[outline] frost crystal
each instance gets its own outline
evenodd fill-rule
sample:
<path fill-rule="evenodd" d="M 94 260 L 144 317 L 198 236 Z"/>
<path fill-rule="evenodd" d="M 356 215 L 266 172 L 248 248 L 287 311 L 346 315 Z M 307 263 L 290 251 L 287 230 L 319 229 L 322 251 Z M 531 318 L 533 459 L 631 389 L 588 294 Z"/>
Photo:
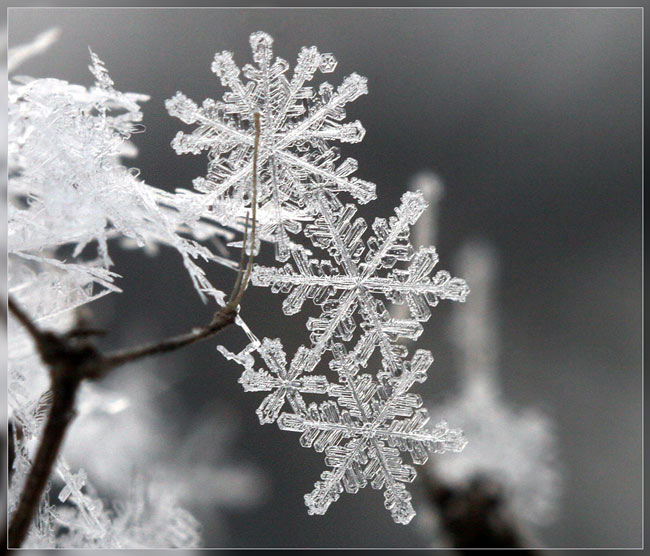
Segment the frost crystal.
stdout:
<path fill-rule="evenodd" d="M 162 193 L 138 179 L 138 172 L 123 165 L 120 158 L 133 149 L 128 140 L 132 134 L 141 131 L 142 116 L 139 103 L 148 99 L 146 95 L 117 92 L 102 61 L 91 51 L 90 70 L 97 80 L 95 86 L 88 89 L 55 79 L 22 79 L 9 82 L 9 182 L 8 251 L 10 264 L 25 268 L 10 268 L 10 274 L 62 271 L 74 276 L 76 283 L 88 290 L 118 290 L 112 283 L 116 275 L 108 271 L 112 264 L 107 241 L 115 237 L 131 239 L 140 246 L 162 243 L 172 246 L 179 252 L 196 288 L 202 296 L 209 295 L 221 302 L 224 294 L 211 286 L 195 259 L 216 260 L 215 256 L 195 240 L 182 238 L 176 233 L 183 223 L 171 199 L 166 207 L 158 205 Z M 96 264 L 88 264 L 89 252 L 97 251 Z M 66 257 L 56 250 L 69 245 L 72 252 Z M 70 261 L 79 257 L 84 261 L 80 265 Z M 18 299 L 31 308 L 27 300 Z"/>
<path fill-rule="evenodd" d="M 301 393 L 323 394 L 327 392 L 329 385 L 325 376 L 300 376 L 303 371 L 304 358 L 308 355 L 308 351 L 303 347 L 298 351 L 287 370 L 286 356 L 279 339 L 273 340 L 265 338 L 260 346 L 259 351 L 270 372 L 263 370 L 255 371 L 251 368 L 246 369 L 239 380 L 246 391 L 271 391 L 257 410 L 257 414 L 262 424 L 275 422 L 286 400 L 296 412 L 305 405 Z"/>
<path fill-rule="evenodd" d="M 201 107 L 179 92 L 165 103 L 169 113 L 187 124 L 197 124 L 192 133 L 178 132 L 172 144 L 178 154 L 209 151 L 208 176 L 194 179 L 194 187 L 201 192 L 197 206 L 202 214 L 211 210 L 220 222 L 236 225 L 249 203 L 254 137 L 253 114 L 261 114 L 261 131 L 259 154 L 258 214 L 261 238 L 275 242 L 278 260 L 287 260 L 293 243 L 288 236 L 302 230 L 301 222 L 315 215 L 315 208 L 309 201 L 310 192 L 317 189 L 351 194 L 358 202 L 365 203 L 375 198 L 375 184 L 350 176 L 357 168 L 356 160 L 349 158 L 340 163 L 338 150 L 328 144 L 333 141 L 353 143 L 361 141 L 366 132 L 360 122 L 342 123 L 346 116 L 344 106 L 367 92 L 366 79 L 353 72 L 336 88 L 324 81 L 316 90 L 305 84 L 313 79 L 316 72 L 327 73 L 334 71 L 337 62 L 332 54 L 320 54 L 316 47 L 302 47 L 291 79 L 286 74 L 290 65 L 280 57 L 273 58 L 272 39 L 267 33 L 255 32 L 250 37 L 254 63 L 243 66 L 243 82 L 231 52 L 226 51 L 216 54 L 211 68 L 229 90 L 221 101 L 205 100 Z"/>
<path fill-rule="evenodd" d="M 427 370 L 433 359 L 426 350 L 418 350 L 399 378 L 392 380 L 383 376 L 375 381 L 370 374 L 358 374 L 358 366 L 353 358 L 344 355 L 341 344 L 334 344 L 335 358 L 330 365 L 339 375 L 340 384 L 331 385 L 328 394 L 337 401 L 329 401 L 298 408 L 297 413 L 282 413 L 278 419 L 278 427 L 283 430 L 301 432 L 300 444 L 326 454 L 326 464 L 333 470 L 324 472 L 311 493 L 304 497 L 310 514 L 324 514 L 331 503 L 337 500 L 343 491 L 355 493 L 369 482 L 375 489 L 384 489 L 385 505 L 397 523 L 408 524 L 415 514 L 410 502 L 411 496 L 402 483 L 414 481 L 416 474 L 412 466 L 403 464 L 400 451 L 409 452 L 414 463 L 421 464 L 427 461 L 429 454 L 461 450 L 465 442 L 458 430 L 449 430 L 445 422 L 439 423 L 432 432 L 425 427 L 429 419 L 420 397 L 408 392 L 412 385 L 425 380 Z"/>

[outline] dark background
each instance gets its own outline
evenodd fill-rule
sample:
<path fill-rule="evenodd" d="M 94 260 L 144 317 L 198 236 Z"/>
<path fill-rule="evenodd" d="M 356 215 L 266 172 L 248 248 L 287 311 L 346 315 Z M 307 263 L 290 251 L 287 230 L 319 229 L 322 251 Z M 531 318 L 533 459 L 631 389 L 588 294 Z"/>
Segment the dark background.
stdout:
<path fill-rule="evenodd" d="M 134 138 L 141 152 L 136 162 L 144 181 L 163 188 L 191 187 L 191 179 L 205 173 L 206 156 L 176 156 L 169 143 L 182 124 L 166 114 L 163 103 L 179 89 L 195 101 L 222 96 L 223 89 L 209 67 L 215 51 L 232 50 L 239 67 L 251 61 L 248 34 L 263 29 L 275 38 L 275 53 L 293 63 L 301 45 L 316 45 L 321 52 L 333 52 L 339 61 L 336 73 L 322 77 L 337 86 L 353 70 L 369 78 L 369 93 L 348 107 L 349 120 L 360 119 L 368 132 L 362 144 L 343 146 L 343 154 L 359 160 L 357 176 L 377 183 L 378 199 L 363 210 L 364 216 L 389 216 L 415 171 L 434 169 L 445 183 L 437 245 L 442 267 L 454 272 L 454 255 L 466 239 L 478 236 L 494 243 L 501 256 L 498 302 L 502 342 L 501 375 L 505 395 L 514 406 L 537 406 L 551 415 L 556 425 L 565 490 L 554 522 L 540 533 L 546 545 L 558 547 L 638 547 L 641 543 L 641 422 L 642 400 L 641 343 L 641 180 L 641 9 L 410 10 L 196 10 L 54 9 L 9 10 L 9 46 L 24 43 L 51 26 L 61 27 L 62 37 L 49 51 L 20 67 L 19 73 L 90 85 L 88 45 L 104 60 L 118 89 L 148 93 L 153 98 L 143 107 L 147 132 Z M 344 495 L 323 517 L 309 517 L 302 501 L 323 468 L 322 455 L 299 447 L 297 435 L 258 425 L 254 411 L 263 396 L 244 393 L 237 381 L 240 369 L 215 352 L 213 341 L 167 357 L 177 386 L 161 400 L 180 438 L 200 408 L 218 406 L 240 430 L 234 454 L 265 470 L 270 492 L 259 508 L 229 514 L 227 539 L 211 537 L 209 512 L 200 515 L 208 546 L 426 546 L 433 542 L 413 526 L 394 525 L 379 493 L 369 489 L 355 496 Z M 175 333 L 208 320 L 212 309 L 201 305 L 177 257 L 167 250 L 155 259 L 113 249 L 123 294 L 108 297 L 96 305 L 96 321 L 113 331 L 106 344 L 131 343 Z M 438 306 L 418 345 L 432 349 L 436 361 L 420 391 L 430 408 L 453 392 L 455 369 L 448 335 L 449 305 Z M 307 338 L 303 319 L 282 316 L 279 297 L 253 287 L 245 297 L 242 313 L 258 336 L 282 337 L 289 354 Z M 230 350 L 245 344 L 241 332 L 231 327 L 221 339 Z M 233 275 L 217 267 L 210 275 L 226 289 Z M 415 481 L 416 511 L 424 504 Z"/>

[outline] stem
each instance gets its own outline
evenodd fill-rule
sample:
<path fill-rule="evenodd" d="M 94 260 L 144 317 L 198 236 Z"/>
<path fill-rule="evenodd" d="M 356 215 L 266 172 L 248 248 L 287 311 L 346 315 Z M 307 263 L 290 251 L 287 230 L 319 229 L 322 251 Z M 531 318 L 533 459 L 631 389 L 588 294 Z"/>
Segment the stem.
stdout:
<path fill-rule="evenodd" d="M 32 337 L 38 346 L 41 339 L 42 333 L 36 325 L 15 301 L 12 297 L 8 297 L 8 309 L 17 319 Z"/>
<path fill-rule="evenodd" d="M 195 328 L 190 332 L 171 337 L 158 342 L 132 348 L 104 356 L 100 371 L 102 376 L 111 370 L 123 365 L 149 356 L 171 352 L 210 337 L 214 335 L 234 321 L 237 313 L 237 307 L 233 307 L 228 304 L 217 313 L 211 323 L 207 327 Z"/>

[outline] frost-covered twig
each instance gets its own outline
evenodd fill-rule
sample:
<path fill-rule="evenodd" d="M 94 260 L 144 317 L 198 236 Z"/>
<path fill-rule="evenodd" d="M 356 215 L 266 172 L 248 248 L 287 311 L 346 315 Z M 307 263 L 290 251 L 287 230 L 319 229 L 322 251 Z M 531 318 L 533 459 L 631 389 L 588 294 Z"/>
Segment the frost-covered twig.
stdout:
<path fill-rule="evenodd" d="M 52 403 L 37 453 L 23 489 L 18 507 L 12 519 L 8 535 L 9 548 L 19 548 L 26 536 L 59 452 L 67 429 L 74 416 L 74 404 L 77 391 L 81 382 L 100 360 L 98 351 L 86 342 L 80 344 L 56 333 L 41 331 L 38 327 L 17 304 L 12 297 L 8 299 L 8 308 L 30 334 L 44 363 L 49 367 L 51 384 Z"/>
<path fill-rule="evenodd" d="M 257 152 L 260 133 L 260 118 L 256 114 L 255 156 L 253 177 L 251 240 L 249 244 L 245 233 L 243 244 L 242 258 L 233 290 L 228 301 L 217 313 L 207 326 L 195 328 L 190 332 L 147 345 L 107 355 L 102 354 L 81 334 L 58 334 L 54 332 L 41 330 L 23 309 L 9 296 L 8 309 L 30 335 L 44 364 L 48 366 L 50 373 L 52 403 L 35 459 L 29 473 L 16 511 L 13 516 L 8 535 L 9 547 L 16 548 L 21 546 L 27 534 L 68 428 L 75 415 L 74 407 L 76 395 L 83 380 L 99 378 L 115 368 L 151 355 L 164 353 L 176 350 L 212 336 L 235 320 L 243 294 L 247 287 L 253 263 L 254 250 L 246 246 L 254 245 L 256 224 Z M 248 252 L 248 260 L 244 255 Z"/>

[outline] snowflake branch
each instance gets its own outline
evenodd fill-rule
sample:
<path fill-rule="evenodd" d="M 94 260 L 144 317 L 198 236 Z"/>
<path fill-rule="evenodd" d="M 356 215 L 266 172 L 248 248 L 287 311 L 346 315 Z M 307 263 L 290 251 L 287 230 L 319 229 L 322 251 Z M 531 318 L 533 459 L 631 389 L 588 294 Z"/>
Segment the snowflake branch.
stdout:
<path fill-rule="evenodd" d="M 248 216 L 243 240 L 242 255 L 235 283 L 228 301 L 216 314 L 207 326 L 194 328 L 189 332 L 154 343 L 104 355 L 87 340 L 88 333 L 73 331 L 65 335 L 41 330 L 10 295 L 8 301 L 8 309 L 30 335 L 43 362 L 49 368 L 52 394 L 52 403 L 36 454 L 8 531 L 8 547 L 19 548 L 24 542 L 61 448 L 67 430 L 75 415 L 75 400 L 80 384 L 86 379 L 96 379 L 104 376 L 113 369 L 149 356 L 174 351 L 212 336 L 235 321 L 241 300 L 250 280 L 255 249 L 257 189 L 257 157 L 260 133 L 260 116 L 255 113 L 255 139 L 253 167 L 251 240 L 248 244 Z"/>

